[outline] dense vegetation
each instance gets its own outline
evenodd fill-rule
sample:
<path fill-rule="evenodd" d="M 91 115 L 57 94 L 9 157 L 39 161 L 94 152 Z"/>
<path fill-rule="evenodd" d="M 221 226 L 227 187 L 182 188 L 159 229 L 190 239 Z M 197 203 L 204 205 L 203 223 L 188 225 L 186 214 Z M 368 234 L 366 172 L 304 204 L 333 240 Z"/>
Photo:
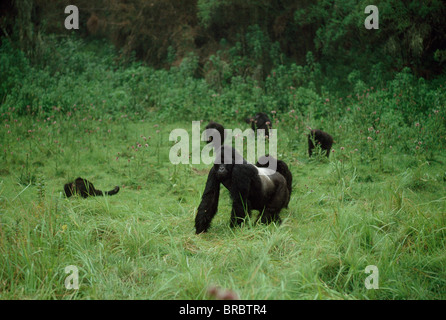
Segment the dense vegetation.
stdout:
<path fill-rule="evenodd" d="M 363 31 L 363 2 L 305 1 L 298 5 L 286 0 L 275 6 L 266 1 L 184 1 L 180 10 L 172 10 L 176 1 L 111 1 L 98 17 L 96 34 L 91 20 L 87 36 L 87 15 L 82 18 L 84 29 L 68 35 L 44 18 L 58 10 L 60 1 L 46 1 L 47 5 L 27 0 L 4 16 L 0 52 L 0 299 L 78 299 L 125 298 L 146 299 L 205 299 L 208 287 L 214 284 L 235 290 L 243 299 L 446 299 L 446 91 L 446 78 L 443 71 L 444 3 L 437 1 L 424 3 L 379 1 L 382 28 L 371 36 Z M 266 226 L 247 221 L 245 227 L 232 230 L 228 225 L 230 206 L 229 194 L 225 192 L 209 234 L 194 235 L 193 222 L 209 168 L 205 165 L 171 165 L 169 133 L 176 128 L 191 130 L 191 120 L 218 121 L 228 128 L 248 128 L 242 119 L 259 111 L 268 112 L 278 133 L 278 156 L 290 165 L 294 180 L 289 209 L 282 212 L 283 224 Z M 61 194 L 63 184 L 79 176 L 90 179 L 98 189 L 107 190 L 119 183 L 121 190 L 116 196 L 87 199 L 65 199 Z M 308 160 L 306 141 L 307 128 L 323 128 L 336 139 L 329 161 L 321 155 Z M 80 269 L 80 290 L 66 290 L 64 267 L 74 265 Z M 367 265 L 376 265 L 380 271 L 379 290 L 367 290 L 364 285 Z M 183 33 L 153 22 L 154 17 L 169 13 L 170 20 L 180 15 Z M 104 18 L 115 28 L 101 34 Z M 85 5 L 80 12 L 93 14 L 93 8 Z M 166 32 L 166 43 L 153 42 Z M 20 24 L 14 25 L 9 18 L 16 16 Z M 118 4 L 122 14 L 112 14 Z M 130 21 L 123 25 L 117 18 Z"/>

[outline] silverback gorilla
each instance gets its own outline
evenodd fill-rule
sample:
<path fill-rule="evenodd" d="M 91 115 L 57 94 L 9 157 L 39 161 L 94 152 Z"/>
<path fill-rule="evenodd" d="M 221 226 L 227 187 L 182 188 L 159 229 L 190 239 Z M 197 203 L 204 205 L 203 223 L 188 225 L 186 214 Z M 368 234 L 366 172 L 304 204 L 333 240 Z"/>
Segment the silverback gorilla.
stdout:
<path fill-rule="evenodd" d="M 81 197 L 86 198 L 89 196 L 94 196 L 113 195 L 119 192 L 119 186 L 116 186 L 113 190 L 104 192 L 100 190 L 95 189 L 93 184 L 87 180 L 79 177 L 74 182 L 70 182 L 64 185 L 64 190 L 66 197 L 70 197 L 75 194 L 79 194 Z"/>
<path fill-rule="evenodd" d="M 246 118 L 245 121 L 246 123 L 251 124 L 252 129 L 255 133 L 257 129 L 264 129 L 265 131 L 265 136 L 269 136 L 269 131 L 272 127 L 271 121 L 267 115 L 266 113 L 260 112 L 254 116 L 254 118 L 250 117 Z"/>
<path fill-rule="evenodd" d="M 229 190 L 232 201 L 232 208 L 230 222 L 230 226 L 233 227 L 240 225 L 245 220 L 247 213 L 249 216 L 252 210 L 259 210 L 259 218 L 262 223 L 281 222 L 279 215 L 281 209 L 287 207 L 290 199 L 291 187 L 291 174 L 287 166 L 283 161 L 277 160 L 277 170 L 273 170 L 265 167 L 260 167 L 249 163 L 231 146 L 227 145 L 223 145 L 216 152 L 216 159 L 209 173 L 205 187 L 195 220 L 195 227 L 197 235 L 209 229 L 211 222 L 217 211 L 220 191 L 220 184 L 222 184 Z M 264 160 L 272 159 L 272 157 L 268 156 Z"/>
<path fill-rule="evenodd" d="M 313 129 L 315 130 L 311 130 L 310 134 L 308 136 L 308 149 L 309 155 L 311 158 L 313 150 L 315 147 L 314 143 L 316 143 L 316 145 L 320 145 L 321 149 L 326 152 L 326 156 L 329 157 L 330 151 L 333 143 L 333 139 L 332 136 L 325 132 L 317 129 Z"/>

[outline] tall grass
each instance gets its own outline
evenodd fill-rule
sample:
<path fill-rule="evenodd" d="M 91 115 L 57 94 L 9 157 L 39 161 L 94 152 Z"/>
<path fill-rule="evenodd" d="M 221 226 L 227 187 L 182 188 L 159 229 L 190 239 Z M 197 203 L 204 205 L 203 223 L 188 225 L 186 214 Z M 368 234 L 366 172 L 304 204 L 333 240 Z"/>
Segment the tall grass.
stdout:
<path fill-rule="evenodd" d="M 47 126 L 31 118 L 21 118 L 4 136 L 3 145 L 7 150 L 1 179 L 0 272 L 2 298 L 75 299 L 133 298 L 138 299 L 207 299 L 207 288 L 213 284 L 234 289 L 244 299 L 440 299 L 445 297 L 445 211 L 443 155 L 436 154 L 436 162 L 419 162 L 416 154 L 387 153 L 383 155 L 384 170 L 371 166 L 354 153 L 338 154 L 338 144 L 328 162 L 324 156 L 319 161 L 306 159 L 305 136 L 296 136 L 297 149 L 279 149 L 279 155 L 288 161 L 294 176 L 294 190 L 288 210 L 282 211 L 283 225 L 255 225 L 253 219 L 242 228 L 229 229 L 230 198 L 227 192 L 223 190 L 219 211 L 208 234 L 195 236 L 193 227 L 194 216 L 206 180 L 207 166 L 173 167 L 168 160 L 170 144 L 165 141 L 158 143 L 156 130 L 166 140 L 171 127 L 191 128 L 187 122 L 156 126 L 152 123 L 125 120 L 101 121 L 91 119 L 79 122 L 83 127 L 98 128 L 79 136 L 79 126 L 74 127 L 72 119 L 57 114 Z M 63 184 L 79 175 L 92 180 L 98 188 L 107 189 L 119 183 L 121 190 L 117 196 L 86 199 L 66 199 L 61 196 Z M 66 290 L 64 268 L 69 265 L 78 266 L 80 278 L 80 290 Z M 376 265 L 380 270 L 379 290 L 368 290 L 364 286 L 366 265 Z M 38 178 L 31 181 L 21 179 L 21 169 Z M 24 134 L 34 123 L 38 124 L 31 136 Z M 119 134 L 123 121 L 127 121 L 125 134 Z M 336 139 L 342 141 L 349 139 L 347 135 Z M 57 125 L 66 130 L 58 134 Z M 278 130 L 288 130 L 279 123 Z M 56 135 L 47 140 L 48 133 Z M 364 142 L 358 141 L 358 149 Z M 74 139 L 59 137 L 65 135 Z"/>
<path fill-rule="evenodd" d="M 228 128 L 244 128 L 243 113 L 254 105 L 256 99 L 273 99 L 273 95 L 257 93 L 262 89 L 247 80 L 238 87 L 234 84 L 215 92 L 203 82 L 176 70 L 158 71 L 136 64 L 114 70 L 103 69 L 112 61 L 98 56 L 90 69 L 83 70 L 76 59 L 67 65 L 80 67 L 78 85 L 69 90 L 60 83 L 50 83 L 46 90 L 33 82 L 46 81 L 46 71 L 33 70 L 23 85 L 23 90 L 11 89 L 1 107 L 0 228 L 0 299 L 208 299 L 207 290 L 212 285 L 233 289 L 242 299 L 446 299 L 446 234 L 445 109 L 446 97 L 441 87 L 430 87 L 433 104 L 426 110 L 412 110 L 409 119 L 400 111 L 412 105 L 403 91 L 398 107 L 391 91 L 374 89 L 342 98 L 322 97 L 307 88 L 286 88 L 292 103 L 272 111 L 273 127 L 278 129 L 278 156 L 287 162 L 293 174 L 293 192 L 288 210 L 282 210 L 283 224 L 257 225 L 253 216 L 242 228 L 229 229 L 230 198 L 223 189 L 218 212 L 208 233 L 194 235 L 194 218 L 204 187 L 209 167 L 204 165 L 173 166 L 169 161 L 169 132 L 176 127 L 191 131 L 191 120 L 218 120 Z M 97 188 L 107 190 L 118 184 L 122 190 L 115 196 L 86 199 L 74 198 L 66 199 L 61 195 L 63 184 L 79 176 L 92 180 Z M 336 142 L 330 157 L 307 158 L 307 127 L 322 128 L 334 135 Z M 79 268 L 79 290 L 66 290 L 64 283 L 66 266 Z M 379 290 L 367 289 L 365 267 L 375 264 L 379 269 Z M 85 47 L 77 59 L 91 58 L 91 52 Z M 55 77 L 75 79 L 65 71 Z M 415 92 L 429 88 L 414 85 Z M 34 98 L 26 95 L 36 89 Z"/>

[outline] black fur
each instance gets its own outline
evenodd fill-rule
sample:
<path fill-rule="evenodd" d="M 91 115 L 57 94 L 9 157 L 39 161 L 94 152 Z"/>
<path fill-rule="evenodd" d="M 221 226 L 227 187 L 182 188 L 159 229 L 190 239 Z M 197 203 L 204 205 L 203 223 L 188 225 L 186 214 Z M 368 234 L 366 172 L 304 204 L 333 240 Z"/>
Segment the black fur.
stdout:
<path fill-rule="evenodd" d="M 314 142 L 315 144 L 320 145 L 321 149 L 325 151 L 328 159 L 333 142 L 333 140 L 332 136 L 325 132 L 317 129 L 313 129 L 308 136 L 308 152 L 310 157 L 312 156 L 312 152 L 315 147 Z"/>
<path fill-rule="evenodd" d="M 223 145 L 217 152 L 216 160 L 212 168 L 209 173 L 201 202 L 198 208 L 195 220 L 195 226 L 197 234 L 205 232 L 209 229 L 211 222 L 217 211 L 220 191 L 220 184 L 222 184 L 229 190 L 232 200 L 232 207 L 230 223 L 231 227 L 240 225 L 252 210 L 258 210 L 260 213 L 258 218 L 264 223 L 275 222 L 281 222 L 279 215 L 281 209 L 287 207 L 290 199 L 290 189 L 291 181 L 287 181 L 286 177 L 291 178 L 291 174 L 286 165 L 282 161 L 277 160 L 279 170 L 286 170 L 285 176 L 279 171 L 269 171 L 265 168 L 261 168 L 249 163 L 231 146 Z M 268 171 L 268 175 L 264 174 Z"/>
<path fill-rule="evenodd" d="M 264 129 L 265 131 L 265 136 L 269 136 L 269 131 L 272 127 L 272 123 L 270 119 L 267 115 L 266 113 L 260 112 L 261 113 L 257 113 L 254 117 L 249 117 L 245 119 L 246 123 L 250 124 L 255 133 L 257 129 Z"/>
<path fill-rule="evenodd" d="M 95 189 L 93 184 L 87 180 L 79 177 L 74 182 L 70 182 L 64 185 L 64 190 L 66 197 L 70 197 L 75 194 L 77 194 L 86 199 L 88 196 L 94 196 L 113 195 L 119 193 L 119 186 L 116 186 L 113 190 L 104 192 L 100 190 Z"/>
<path fill-rule="evenodd" d="M 220 136 L 220 145 L 218 145 L 219 148 L 222 144 L 223 145 L 225 137 L 224 128 L 222 125 L 216 122 L 212 121 L 210 121 L 208 125 L 204 128 L 207 129 L 215 129 L 219 132 Z M 213 138 L 212 136 L 208 136 L 207 139 L 207 143 L 214 143 Z"/>

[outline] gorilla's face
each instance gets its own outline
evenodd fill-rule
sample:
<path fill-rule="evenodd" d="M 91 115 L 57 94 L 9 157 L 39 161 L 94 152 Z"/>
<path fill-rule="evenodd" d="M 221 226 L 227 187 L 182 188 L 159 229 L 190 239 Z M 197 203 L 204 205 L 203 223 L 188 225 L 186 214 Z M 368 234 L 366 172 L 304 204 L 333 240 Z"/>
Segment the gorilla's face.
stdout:
<path fill-rule="evenodd" d="M 231 178 L 233 166 L 235 165 L 231 164 L 217 164 L 219 165 L 215 165 L 216 174 L 219 181 L 224 181 Z"/>

